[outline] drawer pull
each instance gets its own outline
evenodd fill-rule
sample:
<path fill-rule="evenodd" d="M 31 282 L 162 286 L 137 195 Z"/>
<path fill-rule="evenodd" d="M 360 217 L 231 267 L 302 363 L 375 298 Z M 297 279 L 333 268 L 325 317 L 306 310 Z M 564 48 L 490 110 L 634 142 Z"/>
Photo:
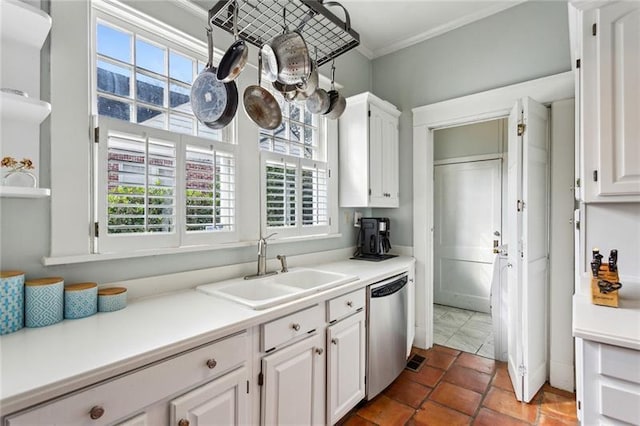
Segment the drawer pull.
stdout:
<path fill-rule="evenodd" d="M 301 327 L 300 324 L 296 323 L 295 323 L 291 325 L 291 328 L 296 331 L 299 331 Z"/>
<path fill-rule="evenodd" d="M 99 406 L 93 406 L 90 411 L 90 418 L 94 420 L 98 419 L 103 416 L 103 415 L 105 411 L 103 407 Z"/>
<path fill-rule="evenodd" d="M 217 363 L 218 362 L 214 359 L 212 358 L 206 361 L 207 368 L 212 369 L 216 367 Z M 188 426 L 188 422 L 186 419 L 187 424 Z"/>
<path fill-rule="evenodd" d="M 324 351 L 324 349 L 322 348 L 316 348 L 315 351 L 318 355 L 322 355 Z"/>
<path fill-rule="evenodd" d="M 331 343 L 335 345 L 337 345 L 338 342 L 337 339 L 333 338 L 332 340 L 331 338 Z"/>
<path fill-rule="evenodd" d="M 348 307 L 352 307 L 353 306 L 353 302 L 351 301 L 347 301 L 346 304 Z"/>
<path fill-rule="evenodd" d="M 189 420 L 182 418 L 184 419 L 180 419 L 177 424 L 179 426 L 189 426 L 190 424 Z"/>

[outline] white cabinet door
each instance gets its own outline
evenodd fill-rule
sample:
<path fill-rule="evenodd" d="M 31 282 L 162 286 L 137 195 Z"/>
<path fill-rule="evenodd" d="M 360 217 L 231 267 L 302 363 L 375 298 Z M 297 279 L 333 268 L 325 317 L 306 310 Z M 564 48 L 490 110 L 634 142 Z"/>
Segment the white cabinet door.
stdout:
<path fill-rule="evenodd" d="M 369 105 L 369 182 L 370 186 L 369 201 L 370 205 L 377 206 L 386 202 L 384 191 L 384 179 L 383 172 L 385 164 L 385 159 L 383 155 L 384 139 L 384 133 L 385 117 L 383 111 L 374 105 Z"/>
<path fill-rule="evenodd" d="M 262 425 L 312 425 L 324 423 L 325 401 L 325 367 L 324 340 L 322 335 L 316 334 L 297 343 L 277 351 L 263 358 L 262 365 L 263 384 L 262 389 Z"/>
<path fill-rule="evenodd" d="M 582 93 L 583 97 L 581 122 L 585 161 L 583 173 L 586 186 L 585 201 L 640 201 L 640 2 L 635 1 L 614 2 L 598 9 L 585 12 L 583 19 Z"/>
<path fill-rule="evenodd" d="M 328 370 L 327 379 L 327 410 L 329 423 L 334 424 L 365 397 L 365 355 L 366 347 L 365 312 L 363 310 L 329 327 L 327 331 L 327 349 L 328 353 L 327 366 Z"/>
<path fill-rule="evenodd" d="M 182 396 L 171 401 L 170 406 L 170 426 L 176 426 L 243 425 L 248 423 L 248 413 L 249 409 L 247 387 L 247 368 L 244 366 L 236 370 L 197 388 Z"/>
<path fill-rule="evenodd" d="M 383 178 L 383 200 L 381 204 L 388 207 L 399 207 L 399 138 L 398 119 L 385 112 L 383 124 L 383 137 L 382 152 L 383 162 L 381 171 Z"/>
<path fill-rule="evenodd" d="M 508 223 L 509 255 L 508 301 L 509 305 L 508 336 L 508 368 L 516 397 L 520 401 L 529 402 L 547 378 L 547 307 L 548 243 L 548 147 L 547 135 L 548 113 L 545 107 L 527 97 L 516 103 L 509 117 L 508 200 L 507 219 Z"/>

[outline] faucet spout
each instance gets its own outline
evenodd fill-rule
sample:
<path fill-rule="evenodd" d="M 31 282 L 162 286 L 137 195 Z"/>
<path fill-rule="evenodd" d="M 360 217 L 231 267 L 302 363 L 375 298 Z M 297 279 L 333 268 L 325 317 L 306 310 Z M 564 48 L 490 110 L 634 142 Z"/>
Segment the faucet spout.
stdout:
<path fill-rule="evenodd" d="M 263 237 L 258 240 L 258 262 L 257 273 L 256 275 L 246 276 L 243 278 L 247 279 L 251 279 L 265 276 L 270 275 L 277 273 L 276 271 L 270 272 L 266 272 L 267 252 L 267 239 L 268 239 L 277 234 L 278 233 L 273 233 L 265 237 Z"/>

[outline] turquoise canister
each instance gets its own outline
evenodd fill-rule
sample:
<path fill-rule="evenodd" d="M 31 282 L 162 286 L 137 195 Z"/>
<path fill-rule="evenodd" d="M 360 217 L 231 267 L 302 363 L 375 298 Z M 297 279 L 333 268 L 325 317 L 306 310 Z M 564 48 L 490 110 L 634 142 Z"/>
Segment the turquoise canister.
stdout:
<path fill-rule="evenodd" d="M 123 287 L 109 287 L 107 288 L 102 288 L 98 290 L 98 312 L 111 312 L 126 308 L 127 289 Z"/>
<path fill-rule="evenodd" d="M 20 271 L 0 271 L 0 335 L 11 333 L 20 330 L 24 325 L 24 272 Z"/>
<path fill-rule="evenodd" d="M 64 319 L 78 319 L 94 315 L 97 311 L 97 300 L 98 288 L 96 282 L 88 282 L 84 283 L 80 283 L 67 285 L 64 286 Z"/>
<path fill-rule="evenodd" d="M 25 327 L 42 327 L 54 324 L 63 320 L 64 314 L 64 282 L 63 278 L 57 277 L 50 277 L 32 280 L 25 281 Z"/>

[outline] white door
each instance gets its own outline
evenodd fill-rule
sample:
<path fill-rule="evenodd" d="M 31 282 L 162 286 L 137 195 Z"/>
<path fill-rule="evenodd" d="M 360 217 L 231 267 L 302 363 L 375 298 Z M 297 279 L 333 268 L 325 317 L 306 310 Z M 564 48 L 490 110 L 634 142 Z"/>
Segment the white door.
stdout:
<path fill-rule="evenodd" d="M 262 358 L 262 372 L 264 379 L 262 390 L 262 425 L 311 425 L 324 423 L 325 401 L 325 371 L 324 367 L 325 363 L 323 336 L 317 334 Z"/>
<path fill-rule="evenodd" d="M 492 249 L 494 239 L 500 239 L 501 227 L 501 159 L 439 165 L 435 166 L 434 232 L 435 236 L 434 247 L 435 268 L 434 277 L 434 303 L 490 313 L 490 291 L 492 272 L 492 266 L 495 256 Z"/>
<path fill-rule="evenodd" d="M 247 368 L 243 366 L 236 370 L 197 388 L 186 394 L 171 401 L 170 405 L 172 426 L 179 425 L 182 420 L 186 420 L 190 426 L 229 425 L 247 425 L 249 411 L 247 390 L 246 386 L 247 380 Z"/>
<path fill-rule="evenodd" d="M 528 98 L 524 98 L 516 103 L 509 117 L 508 154 L 508 204 L 507 213 L 509 248 L 509 263 L 508 292 L 509 310 L 508 333 L 508 369 L 517 399 L 528 403 L 544 383 L 547 369 L 547 299 L 548 265 L 548 141 L 547 135 L 548 113 L 545 107 Z"/>
<path fill-rule="evenodd" d="M 327 380 L 327 394 L 328 424 L 334 424 L 339 420 L 361 401 L 365 396 L 365 355 L 366 347 L 365 312 L 361 311 L 327 328 L 327 349 L 328 353 L 327 364 L 328 369 Z"/>

